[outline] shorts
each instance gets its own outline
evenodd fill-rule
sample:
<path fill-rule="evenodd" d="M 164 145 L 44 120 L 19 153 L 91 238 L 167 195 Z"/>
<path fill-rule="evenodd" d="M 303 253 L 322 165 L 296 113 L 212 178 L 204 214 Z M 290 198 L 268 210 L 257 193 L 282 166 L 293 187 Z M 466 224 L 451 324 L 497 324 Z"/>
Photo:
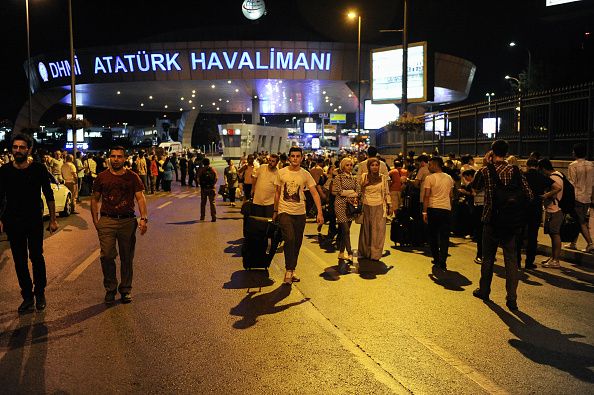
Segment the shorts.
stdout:
<path fill-rule="evenodd" d="M 544 233 L 551 235 L 556 235 L 560 234 L 561 226 L 565 217 L 560 209 L 559 211 L 552 213 L 547 212 L 545 215 L 544 229 Z"/>
<path fill-rule="evenodd" d="M 589 205 L 588 203 L 583 203 L 576 201 L 575 202 L 574 210 L 576 219 L 580 225 L 582 225 L 588 223 L 588 219 Z"/>

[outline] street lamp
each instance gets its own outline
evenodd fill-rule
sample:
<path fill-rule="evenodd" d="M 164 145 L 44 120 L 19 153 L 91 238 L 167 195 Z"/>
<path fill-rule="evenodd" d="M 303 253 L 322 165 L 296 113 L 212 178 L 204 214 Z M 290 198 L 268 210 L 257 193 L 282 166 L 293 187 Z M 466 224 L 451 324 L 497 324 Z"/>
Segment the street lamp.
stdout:
<path fill-rule="evenodd" d="M 508 75 L 507 74 L 504 78 L 507 80 L 509 80 L 513 81 L 517 84 L 518 88 L 519 93 L 520 92 L 522 91 L 521 86 L 521 82 L 518 78 L 512 77 Z"/>
<path fill-rule="evenodd" d="M 70 63 L 71 85 L 71 91 L 72 119 L 75 123 L 77 118 L 76 107 L 76 95 L 75 74 L 76 72 L 74 58 L 73 33 L 72 14 L 72 0 L 68 0 L 69 29 L 70 51 Z M 77 148 L 77 140 L 76 131 L 73 126 L 73 156 L 77 157 L 76 156 Z"/>
<path fill-rule="evenodd" d="M 357 100 L 357 117 L 356 122 L 357 132 L 360 133 L 360 128 L 361 92 L 361 69 L 360 65 L 361 61 L 361 15 L 351 10 L 347 15 L 349 19 L 353 19 L 357 18 L 358 22 L 357 48 L 357 85 L 358 89 Z"/>
<path fill-rule="evenodd" d="M 517 131 L 520 133 L 521 112 L 522 104 L 521 98 L 522 94 L 521 83 L 519 79 L 508 75 L 506 75 L 504 79 L 509 80 L 516 82 L 518 86 L 518 106 L 516 109 L 518 113 Z M 519 140 L 519 144 L 521 144 L 521 140 Z"/>
<path fill-rule="evenodd" d="M 32 101 L 31 94 L 31 66 L 30 43 L 30 34 L 29 11 L 29 0 L 25 0 L 26 10 L 26 22 L 27 44 L 27 67 L 28 85 L 27 89 L 28 93 L 28 100 L 29 122 L 29 128 L 33 127 L 32 126 L 32 104 L 31 99 Z"/>
<path fill-rule="evenodd" d="M 495 97 L 495 94 L 493 93 L 486 93 L 485 96 L 487 97 L 488 101 L 488 106 L 489 118 L 490 116 L 490 110 L 491 100 L 494 95 Z"/>
<path fill-rule="evenodd" d="M 526 79 L 528 83 L 530 82 L 531 78 L 531 69 L 532 57 L 530 49 L 524 46 L 524 49 L 527 51 L 528 55 L 527 73 L 527 77 Z M 509 47 L 515 47 L 518 45 L 515 41 L 511 41 L 509 44 Z"/>

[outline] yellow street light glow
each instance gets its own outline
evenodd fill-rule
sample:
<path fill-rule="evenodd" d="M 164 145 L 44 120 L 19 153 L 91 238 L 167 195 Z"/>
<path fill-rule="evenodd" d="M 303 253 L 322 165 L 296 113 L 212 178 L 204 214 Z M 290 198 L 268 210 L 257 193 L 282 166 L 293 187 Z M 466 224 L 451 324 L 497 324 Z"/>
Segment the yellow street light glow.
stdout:
<path fill-rule="evenodd" d="M 354 11 L 350 11 L 347 13 L 347 17 L 350 19 L 354 19 L 358 17 L 358 14 Z"/>

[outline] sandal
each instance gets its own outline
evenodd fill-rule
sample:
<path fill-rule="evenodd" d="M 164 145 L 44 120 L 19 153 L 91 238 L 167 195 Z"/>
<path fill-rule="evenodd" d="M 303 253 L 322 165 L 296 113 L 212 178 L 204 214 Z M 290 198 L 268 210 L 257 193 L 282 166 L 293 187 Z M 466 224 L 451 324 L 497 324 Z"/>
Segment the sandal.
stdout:
<path fill-rule="evenodd" d="M 287 270 L 284 277 L 283 284 L 286 285 L 291 285 L 293 281 L 293 276 L 292 271 L 288 270 Z"/>

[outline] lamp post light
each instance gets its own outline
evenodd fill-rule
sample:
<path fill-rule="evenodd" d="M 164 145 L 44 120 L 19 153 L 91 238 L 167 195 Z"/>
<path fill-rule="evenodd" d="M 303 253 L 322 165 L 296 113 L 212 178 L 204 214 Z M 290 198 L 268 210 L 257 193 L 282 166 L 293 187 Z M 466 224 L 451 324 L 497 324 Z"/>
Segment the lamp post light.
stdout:
<path fill-rule="evenodd" d="M 518 78 L 512 77 L 508 75 L 507 74 L 504 78 L 507 80 L 515 81 L 518 87 L 518 90 L 521 94 L 522 89 L 521 82 Z"/>
<path fill-rule="evenodd" d="M 360 133 L 360 121 L 361 99 L 361 69 L 360 65 L 361 61 L 361 15 L 351 10 L 347 15 L 349 19 L 353 19 L 357 18 L 358 22 L 357 47 L 357 87 L 358 91 L 357 96 L 357 117 L 356 122 L 357 132 Z"/>
<path fill-rule="evenodd" d="M 516 109 L 518 113 L 517 132 L 520 133 L 521 119 L 522 97 L 522 89 L 520 80 L 517 78 L 506 75 L 504 79 L 509 80 L 516 82 L 518 85 L 518 106 Z M 519 140 L 519 144 L 521 144 L 521 140 Z"/>
<path fill-rule="evenodd" d="M 532 57 L 530 49 L 524 46 L 524 48 L 527 52 L 528 56 L 527 73 L 527 77 L 526 79 L 528 84 L 528 86 L 531 80 L 532 58 Z M 515 47 L 519 45 L 514 41 L 509 42 L 509 47 Z"/>

